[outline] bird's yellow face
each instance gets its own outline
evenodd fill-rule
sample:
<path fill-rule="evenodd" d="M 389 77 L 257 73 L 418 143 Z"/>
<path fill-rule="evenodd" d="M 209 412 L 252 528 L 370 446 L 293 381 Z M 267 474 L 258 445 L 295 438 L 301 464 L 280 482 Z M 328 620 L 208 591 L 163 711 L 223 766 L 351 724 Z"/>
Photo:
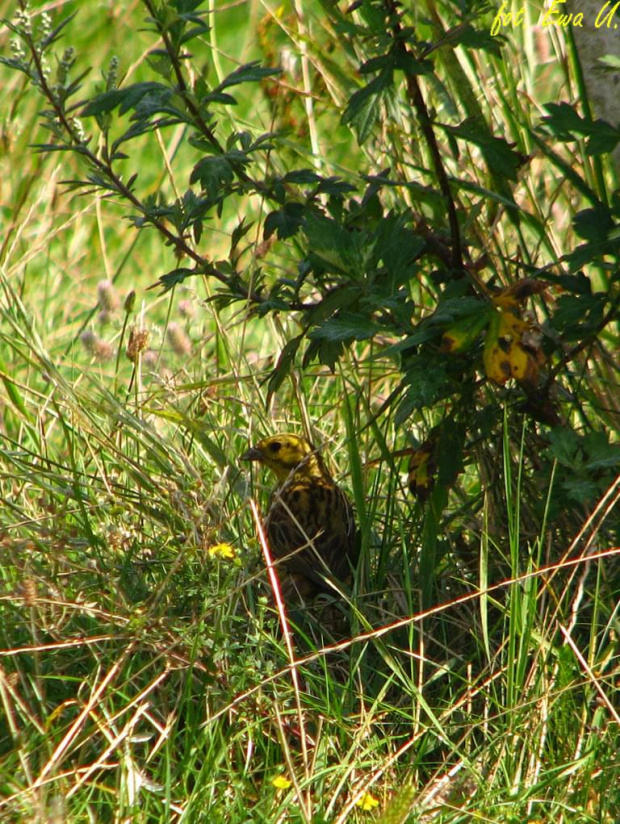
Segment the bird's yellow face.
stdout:
<path fill-rule="evenodd" d="M 273 471 L 279 481 L 285 481 L 293 471 L 298 467 L 301 475 L 307 477 L 326 474 L 322 460 L 313 446 L 303 437 L 293 434 L 280 434 L 265 438 L 259 441 L 241 456 L 241 460 L 258 461 Z"/>

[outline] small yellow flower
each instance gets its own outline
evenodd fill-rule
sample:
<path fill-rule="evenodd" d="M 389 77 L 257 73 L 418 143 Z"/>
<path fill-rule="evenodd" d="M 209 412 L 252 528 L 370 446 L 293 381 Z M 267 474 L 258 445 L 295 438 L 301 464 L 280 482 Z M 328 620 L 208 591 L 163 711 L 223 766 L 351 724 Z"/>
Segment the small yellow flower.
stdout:
<path fill-rule="evenodd" d="M 231 560 L 235 558 L 235 550 L 229 543 L 218 543 L 208 548 L 207 553 L 212 557 L 218 557 L 224 559 Z"/>
<path fill-rule="evenodd" d="M 282 789 L 282 790 L 290 788 L 293 783 L 283 775 L 279 775 L 271 780 L 272 785 L 278 789 Z"/>
<path fill-rule="evenodd" d="M 370 793 L 366 792 L 356 801 L 356 806 L 359 807 L 364 811 L 371 811 L 379 805 L 379 801 L 373 797 Z"/>

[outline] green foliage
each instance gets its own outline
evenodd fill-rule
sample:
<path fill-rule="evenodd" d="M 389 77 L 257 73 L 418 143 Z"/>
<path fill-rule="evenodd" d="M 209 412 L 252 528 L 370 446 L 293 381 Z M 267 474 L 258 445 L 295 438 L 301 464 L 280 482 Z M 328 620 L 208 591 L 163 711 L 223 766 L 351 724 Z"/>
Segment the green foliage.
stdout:
<path fill-rule="evenodd" d="M 141 1 L 138 15 L 113 15 L 90 37 L 101 10 L 87 5 L 58 22 L 20 1 L 3 65 L 7 204 L 3 209 L 0 383 L 4 394 L 0 455 L 2 579 L 2 793 L 14 820 L 359 821 L 381 803 L 378 820 L 489 818 L 552 821 L 608 821 L 618 774 L 613 688 L 617 675 L 617 501 L 618 449 L 617 320 L 620 301 L 620 196 L 610 155 L 620 143 L 619 127 L 592 118 L 568 76 L 549 82 L 550 63 L 525 36 L 515 60 L 514 38 L 489 35 L 496 8 L 487 3 L 303 2 L 271 12 L 265 4 L 205 4 L 196 0 Z M 299 421 L 342 471 L 347 462 L 361 529 L 362 557 L 350 604 L 351 636 L 334 648 L 312 609 L 294 611 L 295 662 L 273 609 L 248 500 L 251 488 L 236 459 L 256 432 L 299 428 Z M 573 69 L 562 53 L 553 74 Z M 104 294 L 127 284 L 126 299 Z M 115 37 L 123 56 L 109 58 Z M 82 51 L 63 45 L 83 37 Z"/>

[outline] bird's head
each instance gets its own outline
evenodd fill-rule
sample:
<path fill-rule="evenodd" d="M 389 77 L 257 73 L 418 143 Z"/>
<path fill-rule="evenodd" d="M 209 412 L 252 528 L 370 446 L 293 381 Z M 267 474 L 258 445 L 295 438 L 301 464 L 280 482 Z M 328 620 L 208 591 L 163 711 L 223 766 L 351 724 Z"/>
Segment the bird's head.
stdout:
<path fill-rule="evenodd" d="M 294 470 L 303 477 L 323 476 L 327 474 L 322 460 L 317 451 L 308 440 L 295 434 L 280 434 L 261 439 L 241 456 L 241 460 L 260 462 L 272 471 L 279 481 L 285 481 Z"/>

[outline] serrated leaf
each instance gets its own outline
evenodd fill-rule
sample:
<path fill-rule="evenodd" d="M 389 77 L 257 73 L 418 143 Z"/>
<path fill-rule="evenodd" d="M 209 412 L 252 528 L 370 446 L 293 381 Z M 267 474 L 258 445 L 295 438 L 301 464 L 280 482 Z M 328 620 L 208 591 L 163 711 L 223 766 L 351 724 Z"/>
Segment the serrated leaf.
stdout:
<path fill-rule="evenodd" d="M 563 466 L 570 468 L 575 468 L 580 463 L 577 459 L 580 438 L 574 431 L 565 427 L 556 427 L 550 431 L 548 438 L 550 445 L 546 451 L 551 458 L 556 460 Z"/>
<path fill-rule="evenodd" d="M 269 239 L 276 232 L 278 239 L 282 240 L 292 236 L 297 233 L 303 224 L 303 218 L 306 207 L 301 203 L 291 202 L 287 202 L 281 209 L 275 210 L 268 214 L 265 220 L 263 235 L 265 240 Z"/>
<path fill-rule="evenodd" d="M 351 232 L 339 222 L 322 214 L 315 210 L 308 210 L 305 216 L 304 229 L 312 255 L 320 259 L 326 266 L 329 271 L 346 272 L 352 276 L 363 273 L 369 264 L 376 239 L 363 232 Z"/>
<path fill-rule="evenodd" d="M 512 148 L 503 138 L 494 137 L 487 132 L 481 129 L 474 119 L 467 119 L 458 126 L 454 127 L 443 126 L 445 131 L 461 139 L 478 146 L 490 170 L 503 177 L 516 182 L 517 178 L 516 172 L 523 161 L 523 156 Z"/>
<path fill-rule="evenodd" d="M 493 54 L 497 57 L 501 57 L 501 49 L 506 40 L 503 36 L 492 35 L 488 29 L 479 30 L 474 28 L 471 24 L 466 23 L 448 31 L 442 43 L 447 40 L 451 45 L 462 45 L 468 48 L 475 49 L 481 49 Z"/>
<path fill-rule="evenodd" d="M 170 96 L 171 92 L 164 84 L 154 81 L 137 83 L 127 87 L 106 91 L 99 94 L 86 103 L 81 112 L 82 117 L 92 116 L 110 112 L 119 107 L 121 115 L 136 107 L 146 95 L 153 94 Z"/>
<path fill-rule="evenodd" d="M 247 82 L 254 82 L 259 81 L 267 77 L 281 74 L 281 69 L 267 68 L 260 67 L 260 61 L 253 61 L 237 68 L 222 81 L 213 91 L 218 92 L 228 87 Z"/>
<path fill-rule="evenodd" d="M 585 209 L 577 213 L 573 219 L 573 225 L 578 236 L 586 240 L 599 243 L 606 241 L 609 231 L 613 226 L 613 221 L 609 209 L 603 205 L 593 208 Z"/>
<path fill-rule="evenodd" d="M 152 289 L 160 287 L 163 289 L 162 294 L 166 293 L 189 277 L 193 276 L 198 273 L 194 270 L 185 267 L 180 267 L 160 276 L 157 282 L 148 287 L 148 289 Z"/>
<path fill-rule="evenodd" d="M 417 358 L 414 363 L 407 368 L 403 381 L 407 386 L 406 392 L 395 414 L 395 426 L 402 424 L 411 414 L 415 409 L 430 407 L 440 399 L 449 396 L 454 390 L 453 384 L 441 364 L 435 360 L 432 364 Z"/>
<path fill-rule="evenodd" d="M 549 112 L 548 116 L 542 118 L 542 123 L 544 123 L 554 136 L 563 141 L 575 140 L 574 134 L 582 136 L 588 134 L 590 124 L 581 117 L 570 104 L 564 102 L 560 103 L 548 103 L 543 106 Z"/>
<path fill-rule="evenodd" d="M 320 326 L 312 330 L 309 335 L 311 339 L 335 342 L 349 342 L 353 340 L 364 340 L 372 337 L 381 331 L 381 327 L 364 317 L 343 312 L 336 317 L 329 319 Z"/>
<path fill-rule="evenodd" d="M 279 388 L 290 372 L 293 364 L 300 344 L 304 336 L 302 334 L 293 338 L 286 343 L 281 352 L 276 365 L 268 381 L 268 405 L 270 399 Z"/>
<path fill-rule="evenodd" d="M 313 184 L 319 182 L 322 177 L 310 169 L 305 168 L 296 170 L 295 170 L 284 175 L 281 179 L 281 183 L 302 184 Z"/>
<path fill-rule="evenodd" d="M 321 323 L 332 315 L 339 309 L 346 308 L 359 299 L 359 290 L 357 286 L 352 286 L 334 289 L 330 292 L 311 310 L 306 315 L 306 320 L 309 327 Z"/>
<path fill-rule="evenodd" d="M 391 215 L 380 221 L 376 232 L 377 238 L 375 253 L 379 261 L 382 261 L 388 272 L 395 278 L 397 283 L 405 282 L 411 277 L 410 268 L 411 264 L 422 252 L 426 246 L 426 241 L 407 226 L 411 216 L 405 215 Z"/>
<path fill-rule="evenodd" d="M 597 119 L 592 126 L 591 133 L 586 144 L 586 154 L 593 156 L 613 152 L 620 142 L 620 129 L 615 128 L 603 120 Z"/>
<path fill-rule="evenodd" d="M 368 139 L 379 117 L 381 100 L 386 92 L 393 82 L 393 74 L 391 70 L 385 70 L 364 87 L 354 92 L 348 102 L 342 117 L 343 124 L 352 126 L 356 131 L 358 142 L 361 146 Z"/>
<path fill-rule="evenodd" d="M 590 471 L 594 470 L 609 469 L 620 465 L 620 447 L 616 444 L 610 444 L 606 434 L 603 432 L 591 432 L 583 438 L 582 447 L 586 455 L 585 468 Z"/>
<path fill-rule="evenodd" d="M 316 195 L 324 193 L 330 195 L 339 197 L 356 190 L 356 187 L 335 176 L 323 178 L 317 187 L 316 191 Z"/>
<path fill-rule="evenodd" d="M 600 491 L 598 486 L 595 481 L 589 478 L 583 472 L 578 474 L 570 475 L 562 479 L 562 488 L 568 499 L 582 505 L 586 504 L 597 496 Z"/>
<path fill-rule="evenodd" d="M 211 197 L 215 198 L 220 194 L 222 187 L 232 183 L 234 176 L 229 160 L 223 156 L 213 156 L 209 157 L 203 157 L 194 167 L 190 176 L 190 183 L 194 184 L 198 182 L 201 186 Z"/>

